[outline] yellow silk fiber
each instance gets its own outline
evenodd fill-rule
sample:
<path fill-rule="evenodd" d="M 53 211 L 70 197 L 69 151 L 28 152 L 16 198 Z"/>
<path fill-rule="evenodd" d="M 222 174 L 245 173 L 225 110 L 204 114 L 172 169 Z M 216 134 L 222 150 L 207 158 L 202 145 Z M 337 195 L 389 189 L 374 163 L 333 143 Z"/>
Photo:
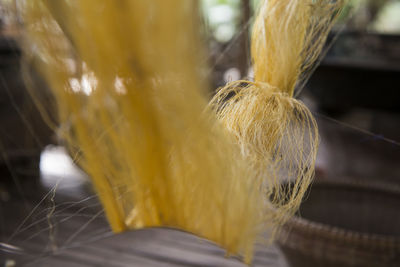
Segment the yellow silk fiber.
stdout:
<path fill-rule="evenodd" d="M 298 209 L 304 194 L 311 182 L 313 177 L 318 144 L 318 129 L 313 115 L 302 102 L 293 98 L 294 91 L 297 86 L 301 86 L 312 70 L 320 54 L 327 36 L 345 1 L 339 0 L 266 0 L 261 3 L 254 25 L 251 42 L 251 54 L 255 76 L 253 81 L 239 81 L 233 82 L 219 89 L 210 103 L 210 107 L 215 110 L 219 119 L 236 138 L 245 157 L 251 158 L 255 165 L 263 182 L 263 188 L 266 198 L 270 200 L 273 208 L 267 215 L 267 221 L 272 222 L 273 234 Z"/>
<path fill-rule="evenodd" d="M 56 1 L 52 0 L 25 1 L 24 12 L 26 36 L 25 53 L 26 58 L 36 57 L 37 66 L 49 84 L 57 102 L 60 128 L 61 133 L 71 150 L 76 152 L 77 161 L 89 175 L 104 207 L 109 223 L 115 232 L 146 227 L 166 226 L 188 231 L 216 242 L 227 249 L 228 254 L 241 254 L 250 260 L 255 239 L 264 227 L 265 202 L 256 172 L 241 154 L 240 149 L 235 140 L 222 126 L 211 111 L 206 111 L 207 101 L 205 94 L 207 86 L 204 82 L 204 54 L 198 32 L 197 0 L 154 0 L 150 1 L 112 0 Z"/>
<path fill-rule="evenodd" d="M 228 85 L 220 90 L 207 108 L 204 57 L 198 26 L 198 2 L 194 0 L 151 0 L 146 1 L 118 0 L 36 0 L 23 2 L 22 9 L 25 26 L 24 56 L 34 62 L 53 92 L 57 106 L 59 131 L 82 168 L 88 173 L 99 196 L 112 229 L 116 232 L 145 227 L 165 226 L 184 230 L 216 242 L 225 248 L 228 254 L 241 254 L 246 262 L 250 262 L 256 237 L 267 228 L 277 229 L 297 208 L 313 174 L 318 138 L 315 121 L 306 107 L 300 102 L 292 98 L 294 88 L 316 59 L 341 1 L 281 0 L 264 1 L 258 13 L 252 39 L 252 53 L 256 82 L 239 81 Z M 284 184 L 290 183 L 292 190 L 285 189 Z"/>

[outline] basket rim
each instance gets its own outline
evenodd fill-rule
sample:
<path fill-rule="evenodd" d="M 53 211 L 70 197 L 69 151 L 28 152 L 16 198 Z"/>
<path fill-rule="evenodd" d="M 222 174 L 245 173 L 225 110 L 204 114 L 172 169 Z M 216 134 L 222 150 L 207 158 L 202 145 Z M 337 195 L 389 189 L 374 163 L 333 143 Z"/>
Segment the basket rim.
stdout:
<path fill-rule="evenodd" d="M 393 236 L 381 234 L 368 233 L 346 229 L 342 227 L 327 224 L 306 219 L 297 215 L 292 216 L 282 228 L 278 237 L 278 242 L 282 244 L 287 244 L 291 236 L 295 235 L 304 239 L 313 238 L 317 237 L 327 241 L 337 241 L 341 243 L 353 246 L 371 248 L 378 247 L 384 249 L 393 249 L 400 252 L 400 235 Z M 375 182 L 362 180 L 346 179 L 342 179 L 338 180 L 329 180 L 317 181 L 313 184 L 316 186 L 329 186 L 349 188 L 353 188 L 383 192 L 398 195 L 400 199 L 400 186 L 379 182 Z M 296 233 L 292 233 L 294 229 Z"/>

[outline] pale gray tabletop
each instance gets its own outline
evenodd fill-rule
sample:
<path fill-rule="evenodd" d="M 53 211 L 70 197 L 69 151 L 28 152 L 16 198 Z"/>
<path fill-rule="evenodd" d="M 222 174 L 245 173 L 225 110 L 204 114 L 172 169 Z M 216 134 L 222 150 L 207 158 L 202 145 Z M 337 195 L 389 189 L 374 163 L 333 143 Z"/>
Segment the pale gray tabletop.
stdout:
<path fill-rule="evenodd" d="M 234 267 L 245 266 L 238 258 L 226 258 L 223 249 L 208 241 L 185 232 L 164 228 L 151 228 L 126 232 L 119 234 L 112 233 L 106 220 L 101 206 L 87 179 L 74 168 L 69 168 L 68 164 L 60 165 L 64 160 L 63 151 L 56 149 L 50 153 L 51 157 L 49 162 L 51 167 L 56 168 L 46 172 L 47 167 L 43 165 L 43 172 L 39 183 L 33 184 L 34 177 L 29 177 L 22 184 L 23 188 L 19 190 L 8 187 L 0 187 L 1 198 L 0 205 L 0 266 L 15 267 L 23 266 L 36 267 L 54 267 L 113 266 L 117 267 L 134 266 L 152 267 L 169 266 L 230 266 Z M 282 255 L 276 246 L 258 245 L 252 266 L 286 266 Z M 46 153 L 41 160 L 46 163 Z"/>
<path fill-rule="evenodd" d="M 228 258 L 224 257 L 224 251 L 220 248 L 206 240 L 197 237 L 193 235 L 175 230 L 158 228 L 128 232 L 111 236 L 70 247 L 62 248 L 54 254 L 52 253 L 23 262 L 24 266 L 56 266 L 60 267 L 67 266 L 75 267 L 92 266 L 114 266 L 118 267 L 133 266 L 155 267 L 168 266 L 191 266 L 196 267 L 205 266 L 217 266 L 221 267 L 228 266 L 236 267 L 245 266 L 238 258 Z M 279 251 L 273 246 L 268 247 L 260 246 L 257 250 L 252 266 L 285 266 Z"/>

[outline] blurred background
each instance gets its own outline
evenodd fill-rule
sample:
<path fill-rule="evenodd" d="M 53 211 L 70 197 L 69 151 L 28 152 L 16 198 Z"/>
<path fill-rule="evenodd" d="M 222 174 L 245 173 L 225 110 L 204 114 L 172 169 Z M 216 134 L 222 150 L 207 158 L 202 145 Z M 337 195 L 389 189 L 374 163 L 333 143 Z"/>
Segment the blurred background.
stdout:
<path fill-rule="evenodd" d="M 317 161 L 316 180 L 299 213 L 282 232 L 275 245 L 256 254 L 255 266 L 400 266 L 400 30 L 400 0 L 352 0 L 330 35 L 319 64 L 303 88 L 297 88 L 297 95 L 312 111 L 317 119 L 321 136 L 321 143 Z M 73 252 L 56 260 L 63 266 L 103 266 L 104 258 L 89 250 L 83 257 L 73 248 L 104 237 L 112 238 L 100 206 L 86 176 L 75 164 L 57 136 L 41 116 L 43 111 L 36 106 L 26 87 L 21 69 L 30 74 L 30 85 L 41 92 L 35 100 L 43 104 L 42 108 L 51 110 L 52 100 L 46 85 L 28 64 L 21 65 L 21 54 L 18 47 L 19 29 L 18 5 L 12 0 L 0 0 L 0 263 L 6 266 L 53 266 L 56 261 L 54 255 L 61 248 L 72 248 Z M 227 82 L 252 77 L 249 43 L 252 22 L 259 0 L 202 0 L 201 5 L 204 16 L 204 33 L 209 53 L 208 61 L 209 67 L 210 93 Z M 141 262 L 138 266 L 173 266 L 175 260 L 188 251 L 189 244 L 197 244 L 194 249 L 202 251 L 179 266 L 210 266 L 223 252 L 211 245 L 198 244 L 199 240 L 179 236 L 183 241 L 178 244 L 173 233 L 138 233 L 140 240 L 154 240 L 165 245 L 157 247 L 150 256 L 140 249 L 141 243 L 132 243 L 129 235 L 118 242 L 126 244 L 137 258 L 129 260 Z M 117 241 L 103 241 L 102 246 L 116 253 L 111 247 Z M 237 266 L 238 261 L 228 261 L 213 266 Z M 107 266 L 125 266 L 122 259 L 120 265 L 109 262 Z M 177 249 L 172 252 L 162 250 L 172 246 Z M 167 261 L 172 261 L 171 265 L 161 265 Z M 204 260 L 210 253 L 215 256 Z M 146 257 L 154 260 L 143 262 Z"/>

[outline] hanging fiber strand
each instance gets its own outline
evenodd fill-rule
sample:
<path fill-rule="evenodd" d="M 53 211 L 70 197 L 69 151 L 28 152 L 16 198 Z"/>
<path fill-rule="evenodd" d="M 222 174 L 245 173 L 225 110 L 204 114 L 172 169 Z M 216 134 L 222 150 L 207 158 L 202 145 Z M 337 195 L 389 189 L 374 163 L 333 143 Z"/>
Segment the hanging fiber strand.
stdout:
<path fill-rule="evenodd" d="M 231 133 L 235 135 L 244 156 L 256 161 L 255 165 L 263 181 L 266 198 L 270 200 L 273 207 L 272 212 L 268 213 L 267 221 L 272 222 L 272 226 L 278 226 L 285 222 L 298 208 L 305 192 L 312 181 L 318 145 L 318 129 L 314 118 L 306 106 L 300 101 L 293 98 L 296 86 L 300 86 L 310 73 L 322 49 L 330 30 L 341 11 L 345 0 L 268 0 L 262 2 L 253 27 L 251 43 L 251 53 L 255 77 L 254 82 L 246 81 L 235 81 L 218 90 L 210 103 L 211 108 L 215 110 L 219 119 Z"/>
<path fill-rule="evenodd" d="M 254 243 L 265 229 L 275 229 L 295 211 L 312 177 L 318 140 L 315 122 L 310 112 L 302 103 L 292 98 L 294 87 L 316 59 L 340 5 L 341 1 L 281 0 L 264 2 L 257 16 L 252 39 L 252 54 L 256 76 L 256 82 L 235 82 L 217 92 L 208 109 L 207 86 L 204 81 L 203 50 L 199 35 L 198 0 L 154 0 L 150 1 L 112 0 L 57 1 L 51 0 L 22 1 L 21 8 L 25 26 L 25 41 L 23 45 L 25 58 L 34 63 L 47 82 L 54 96 L 57 108 L 59 131 L 70 149 L 78 154 L 79 164 L 89 175 L 101 201 L 111 228 L 116 232 L 139 228 L 164 226 L 184 230 L 213 241 L 225 248 L 228 254 L 241 254 L 247 263 L 251 261 Z M 284 181 L 292 183 L 292 190 L 283 190 Z"/>

